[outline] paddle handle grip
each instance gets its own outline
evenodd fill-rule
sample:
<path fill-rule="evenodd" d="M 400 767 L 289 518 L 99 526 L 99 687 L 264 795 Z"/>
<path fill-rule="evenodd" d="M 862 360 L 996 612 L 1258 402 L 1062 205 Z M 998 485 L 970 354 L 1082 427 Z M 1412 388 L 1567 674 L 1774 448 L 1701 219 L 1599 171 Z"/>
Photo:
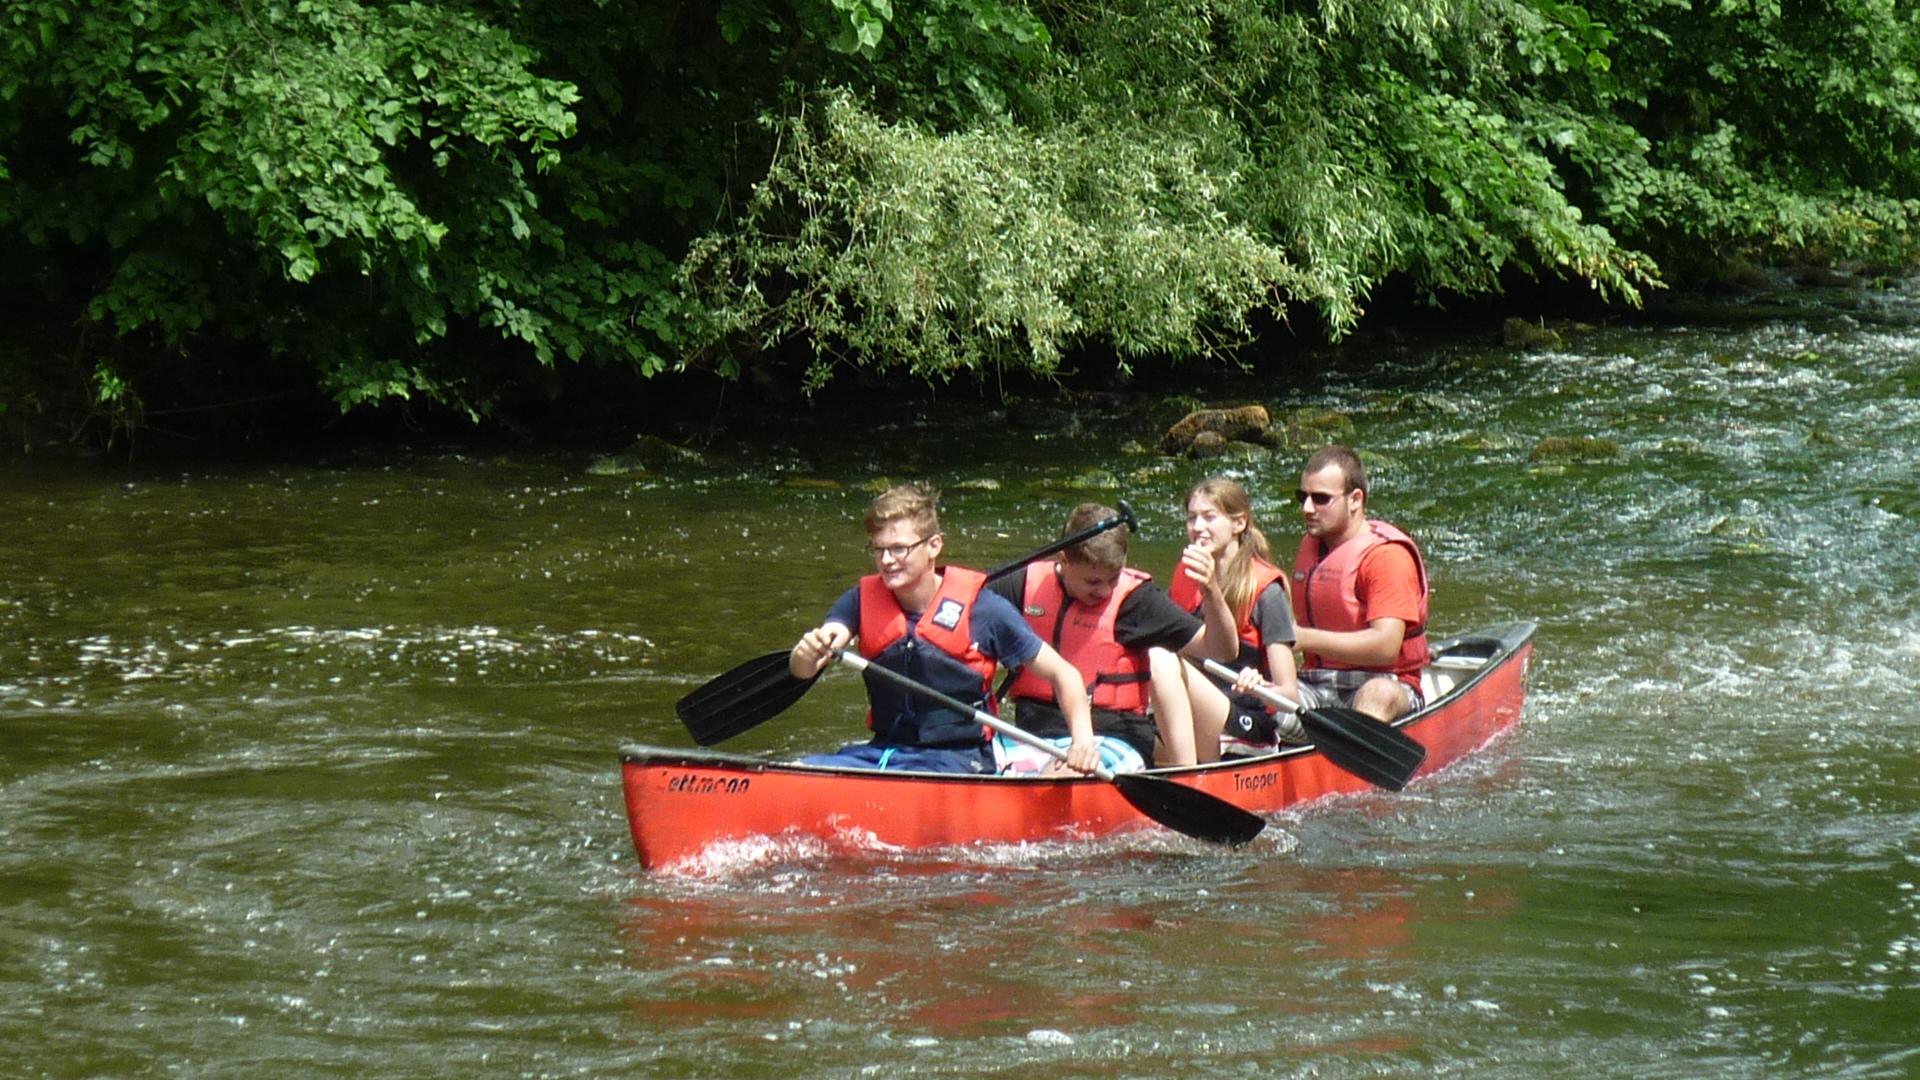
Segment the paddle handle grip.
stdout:
<path fill-rule="evenodd" d="M 1137 531 L 1138 524 L 1131 507 L 1125 500 L 1118 500 L 1119 513 L 1051 543 L 1026 555 L 1006 563 L 988 572 L 986 578 L 990 581 L 1022 569 L 1031 563 L 1059 552 L 1124 524 L 1131 531 Z"/>
<path fill-rule="evenodd" d="M 1298 718 L 1305 711 L 1304 706 L 1287 698 L 1272 688 L 1258 685 L 1249 688 L 1249 692 L 1276 708 L 1286 710 L 1290 724 L 1281 724 L 1283 735 L 1304 736 L 1304 731 Z M 1208 673 L 1227 680 L 1237 680 L 1241 673 L 1212 658 L 1206 658 L 1203 663 Z"/>
<path fill-rule="evenodd" d="M 1068 753 L 1050 742 L 994 715 L 922 684 L 902 674 L 872 663 L 857 653 L 839 649 L 836 656 L 862 674 L 872 674 L 957 711 L 969 713 L 982 724 L 1003 735 L 1048 754 L 1063 762 L 1068 761 Z M 1116 775 L 1102 766 L 1097 766 L 1092 774 L 1100 780 L 1113 782 Z"/>

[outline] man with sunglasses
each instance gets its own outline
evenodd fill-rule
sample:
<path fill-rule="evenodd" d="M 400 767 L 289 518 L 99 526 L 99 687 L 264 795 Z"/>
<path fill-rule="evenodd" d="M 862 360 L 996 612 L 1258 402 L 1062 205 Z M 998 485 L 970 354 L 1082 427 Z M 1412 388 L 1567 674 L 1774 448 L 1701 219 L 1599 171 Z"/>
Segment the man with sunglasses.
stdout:
<path fill-rule="evenodd" d="M 1424 561 L 1414 540 L 1393 525 L 1367 517 L 1368 479 L 1355 451 L 1335 444 L 1315 453 L 1306 464 L 1294 499 L 1303 513 L 1305 532 L 1294 566 L 1292 598 L 1297 634 L 1296 647 L 1304 654 L 1298 681 L 1301 700 L 1308 708 L 1345 705 L 1388 722 L 1423 705 L 1419 672 L 1430 658 L 1426 628 L 1429 590 Z"/>
<path fill-rule="evenodd" d="M 916 485 L 902 485 L 883 493 L 869 506 L 864 523 L 876 569 L 835 602 L 822 625 L 805 633 L 790 652 L 789 672 L 804 680 L 818 675 L 838 652 L 858 640 L 860 654 L 875 664 L 993 713 L 991 686 L 998 667 L 1023 668 L 1052 686 L 1069 730 L 1068 766 L 1090 772 L 1099 760 L 1088 697 L 1076 670 L 1036 635 L 1013 604 L 983 587 L 986 575 L 972 569 L 937 564 L 943 546 L 934 494 Z M 980 773 L 996 770 L 990 732 L 969 713 L 958 712 L 878 678 L 867 678 L 872 740 L 802 759 L 805 764 L 893 770 Z"/>

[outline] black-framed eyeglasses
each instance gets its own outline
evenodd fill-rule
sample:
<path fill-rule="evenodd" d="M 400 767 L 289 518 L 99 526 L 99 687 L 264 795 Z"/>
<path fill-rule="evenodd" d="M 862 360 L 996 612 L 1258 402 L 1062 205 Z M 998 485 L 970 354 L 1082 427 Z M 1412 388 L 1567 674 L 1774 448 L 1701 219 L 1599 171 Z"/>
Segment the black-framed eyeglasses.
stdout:
<path fill-rule="evenodd" d="M 1340 498 L 1356 489 L 1349 489 L 1338 494 L 1323 492 L 1310 492 L 1303 489 L 1296 489 L 1293 501 L 1297 504 L 1310 501 L 1315 508 L 1323 508 L 1336 498 Z"/>
<path fill-rule="evenodd" d="M 896 561 L 903 559 L 913 551 L 941 534 L 935 533 L 909 544 L 901 545 L 876 546 L 870 543 L 865 548 L 868 554 L 877 559 L 884 556 Z"/>

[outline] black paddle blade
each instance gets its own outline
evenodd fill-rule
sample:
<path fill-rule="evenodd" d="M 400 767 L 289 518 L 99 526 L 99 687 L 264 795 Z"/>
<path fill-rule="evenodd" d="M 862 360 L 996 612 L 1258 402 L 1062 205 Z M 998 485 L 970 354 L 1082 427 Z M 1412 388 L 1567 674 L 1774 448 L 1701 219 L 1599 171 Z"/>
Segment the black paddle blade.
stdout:
<path fill-rule="evenodd" d="M 752 659 L 719 676 L 677 701 L 675 711 L 698 746 L 710 746 L 742 733 L 781 713 L 809 691 L 816 680 L 794 678 L 788 667 L 788 651 L 783 650 Z"/>
<path fill-rule="evenodd" d="M 1253 840 L 1267 826 L 1264 819 L 1207 793 L 1161 778 L 1130 773 L 1114 775 L 1113 782 L 1126 800 L 1148 817 L 1170 829 L 1200 840 L 1239 847 Z"/>
<path fill-rule="evenodd" d="M 1385 790 L 1398 791 L 1404 788 L 1425 759 L 1426 748 L 1407 734 L 1364 713 L 1345 707 L 1328 707 L 1308 710 L 1301 714 L 1304 728 L 1315 747 L 1337 766 Z"/>

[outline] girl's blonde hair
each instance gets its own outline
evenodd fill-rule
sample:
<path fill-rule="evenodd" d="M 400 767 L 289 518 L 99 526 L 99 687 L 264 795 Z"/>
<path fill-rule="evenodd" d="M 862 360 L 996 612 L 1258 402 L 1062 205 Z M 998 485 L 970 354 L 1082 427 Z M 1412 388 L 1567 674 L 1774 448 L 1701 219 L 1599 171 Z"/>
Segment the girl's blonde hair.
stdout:
<path fill-rule="evenodd" d="M 1255 558 L 1271 563 L 1271 551 L 1267 540 L 1253 520 L 1250 495 L 1240 483 L 1227 477 L 1213 477 L 1201 482 L 1187 493 L 1183 510 L 1190 510 L 1194 497 L 1203 497 L 1224 515 L 1246 519 L 1246 527 L 1240 535 L 1236 551 L 1228 563 L 1219 570 L 1224 596 L 1237 621 L 1242 624 L 1247 621 L 1253 600 L 1255 578 L 1251 567 Z M 1285 577 L 1280 580 L 1285 588 Z"/>

